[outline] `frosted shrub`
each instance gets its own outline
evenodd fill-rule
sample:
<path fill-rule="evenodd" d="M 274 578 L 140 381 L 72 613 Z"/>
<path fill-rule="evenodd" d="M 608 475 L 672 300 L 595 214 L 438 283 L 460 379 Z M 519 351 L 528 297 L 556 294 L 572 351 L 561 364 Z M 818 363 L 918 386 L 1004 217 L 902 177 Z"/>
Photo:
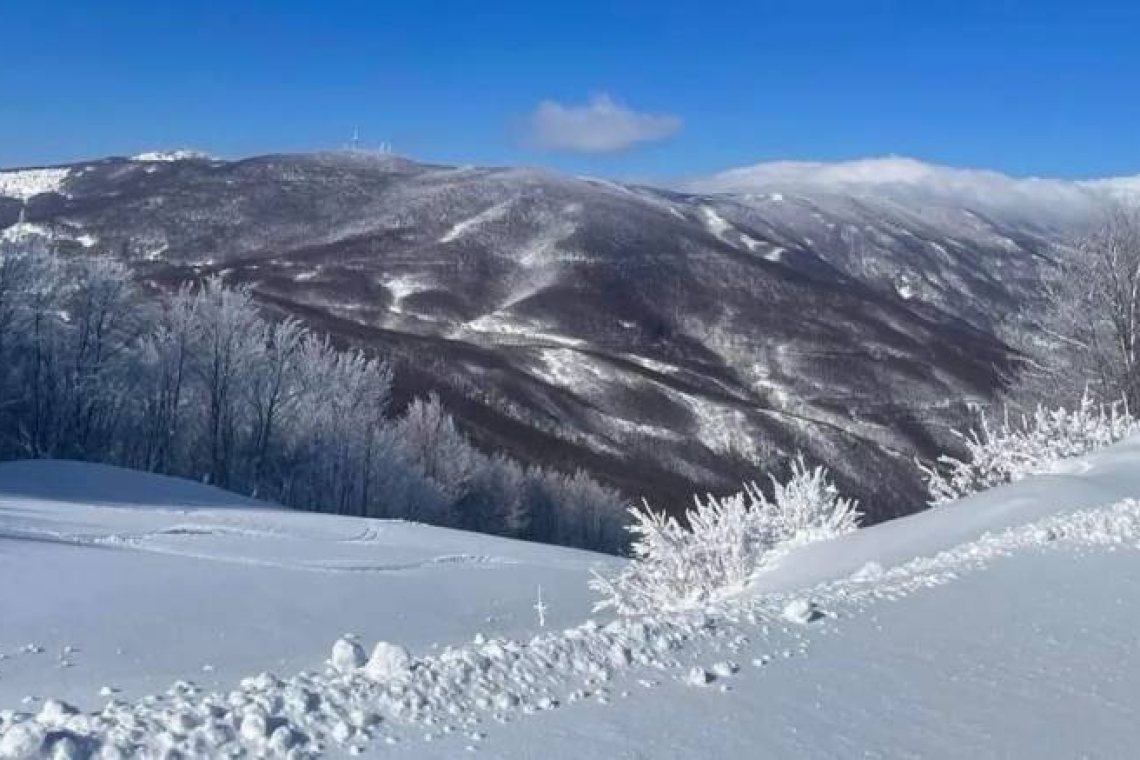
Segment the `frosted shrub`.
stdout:
<path fill-rule="evenodd" d="M 766 501 L 754 484 L 748 488 L 765 506 L 776 534 L 777 544 L 784 545 L 805 543 L 831 537 L 857 529 L 862 515 L 857 510 L 855 500 L 842 498 L 828 477 L 827 471 L 820 465 L 809 470 L 800 455 L 792 464 L 792 477 L 784 484 L 770 476 L 774 493 L 771 501 Z"/>
<path fill-rule="evenodd" d="M 653 511 L 648 506 L 631 509 L 632 561 L 616 576 L 596 575 L 590 586 L 602 596 L 597 609 L 611 608 L 622 614 L 636 614 L 693 606 L 744 587 L 755 574 L 788 547 L 837 535 L 857 528 L 861 516 L 854 501 L 840 497 L 822 467 L 808 468 L 801 457 L 796 458 L 789 481 L 782 483 L 772 477 L 773 495 L 769 499 L 756 484 L 747 485 L 742 492 L 726 497 L 695 498 L 695 506 L 686 513 L 687 526 L 672 517 Z"/>
<path fill-rule="evenodd" d="M 979 427 L 966 433 L 955 432 L 962 440 L 968 452 L 965 460 L 943 455 L 933 466 L 919 464 L 926 478 L 931 506 L 938 506 L 984 490 L 1034 474 L 1053 471 L 1060 461 L 1097 450 L 1140 430 L 1140 426 L 1122 403 L 1096 404 L 1086 390 L 1077 409 L 1069 411 L 1063 408 L 1049 410 L 1039 405 L 1032 414 L 1012 420 L 1007 412 L 1000 425 L 994 425 L 984 414 Z"/>

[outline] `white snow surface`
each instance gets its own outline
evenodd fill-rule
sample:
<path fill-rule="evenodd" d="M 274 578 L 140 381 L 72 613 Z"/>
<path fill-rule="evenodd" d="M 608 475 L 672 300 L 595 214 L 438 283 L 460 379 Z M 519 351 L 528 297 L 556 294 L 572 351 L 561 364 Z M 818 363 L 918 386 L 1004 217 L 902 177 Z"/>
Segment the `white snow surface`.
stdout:
<path fill-rule="evenodd" d="M 1127 757 L 1140 739 L 1140 640 L 1136 635 L 1140 563 L 1140 442 L 1138 437 L 1069 464 L 1058 474 L 1035 477 L 927 512 L 793 550 L 741 595 L 712 607 L 669 615 L 591 621 L 585 587 L 591 569 L 614 561 L 596 555 L 396 522 L 304 514 L 276 509 L 189 482 L 64 461 L 0 464 L 0 755 L 157 756 L 174 749 L 189 755 L 339 756 L 548 758 L 959 757 Z M 540 584 L 548 625 L 540 630 L 533 608 Z"/>
<path fill-rule="evenodd" d="M 19 199 L 25 201 L 38 195 L 51 192 L 58 193 L 63 193 L 63 184 L 70 172 L 70 168 L 40 168 L 36 169 L 0 170 L 0 196 Z"/>

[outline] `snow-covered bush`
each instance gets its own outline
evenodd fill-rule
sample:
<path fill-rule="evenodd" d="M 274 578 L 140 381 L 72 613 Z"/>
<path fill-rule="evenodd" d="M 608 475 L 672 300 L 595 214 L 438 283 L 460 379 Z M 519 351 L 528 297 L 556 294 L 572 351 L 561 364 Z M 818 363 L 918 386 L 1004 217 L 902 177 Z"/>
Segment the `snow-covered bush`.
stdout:
<path fill-rule="evenodd" d="M 1047 409 L 1039 404 L 1032 414 L 1014 418 L 1007 412 L 999 426 L 983 415 L 978 427 L 966 433 L 955 432 L 962 440 L 967 452 L 965 460 L 944 455 L 933 465 L 918 464 L 926 478 L 931 506 L 938 506 L 984 490 L 1034 474 L 1052 471 L 1061 460 L 1085 454 L 1113 443 L 1140 430 L 1140 426 L 1123 403 L 1097 404 L 1086 390 L 1077 409 Z"/>
<path fill-rule="evenodd" d="M 784 484 L 770 476 L 773 489 L 773 498 L 767 501 L 754 483 L 748 489 L 756 499 L 763 503 L 775 531 L 777 544 L 785 546 L 825 539 L 857 529 L 862 516 L 855 500 L 841 497 L 822 466 L 808 468 L 801 455 L 792 462 L 791 476 Z"/>
<path fill-rule="evenodd" d="M 632 561 L 613 577 L 596 574 L 590 586 L 602 596 L 597 609 L 611 608 L 622 614 L 637 614 L 696 605 L 743 587 L 754 575 L 790 546 L 820 540 L 856 529 L 861 516 L 854 501 L 840 497 L 822 467 L 809 468 L 800 456 L 793 461 L 791 476 L 785 483 L 771 477 L 773 493 L 770 499 L 754 482 L 734 496 L 695 498 L 695 506 L 685 514 L 685 523 L 646 507 L 631 509 Z"/>

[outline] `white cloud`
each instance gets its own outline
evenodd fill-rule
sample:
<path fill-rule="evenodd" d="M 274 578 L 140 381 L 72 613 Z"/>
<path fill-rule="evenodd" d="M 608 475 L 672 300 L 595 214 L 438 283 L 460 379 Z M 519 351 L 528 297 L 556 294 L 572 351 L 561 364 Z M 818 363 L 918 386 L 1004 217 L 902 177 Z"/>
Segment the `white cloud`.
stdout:
<path fill-rule="evenodd" d="M 1102 212 L 1105 201 L 1111 197 L 1128 198 L 1131 187 L 1140 192 L 1140 179 L 1123 178 L 1090 182 L 1030 177 L 1012 177 L 991 171 L 946 167 L 895 156 L 833 163 L 782 161 L 738 168 L 680 183 L 680 189 L 699 193 L 820 192 L 886 197 L 908 201 L 920 200 L 930 203 L 949 203 L 981 211 L 1019 215 L 1031 221 L 1068 219 L 1078 221 Z"/>
<path fill-rule="evenodd" d="M 639 113 L 616 102 L 606 94 L 594 96 L 586 105 L 570 106 L 549 100 L 541 102 L 530 118 L 530 135 L 534 144 L 541 149 L 587 153 L 600 153 L 620 151 L 640 143 L 662 140 L 676 134 L 683 124 L 679 117 L 665 114 Z"/>

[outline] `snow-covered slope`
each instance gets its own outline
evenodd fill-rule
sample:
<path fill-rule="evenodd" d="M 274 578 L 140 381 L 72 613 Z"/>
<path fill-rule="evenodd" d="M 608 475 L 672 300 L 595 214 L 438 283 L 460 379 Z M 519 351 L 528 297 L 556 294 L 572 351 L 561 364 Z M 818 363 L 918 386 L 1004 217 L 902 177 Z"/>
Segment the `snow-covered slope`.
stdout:
<path fill-rule="evenodd" d="M 67 197 L 0 198 L 0 228 L 16 229 L 20 218 L 51 233 L 51 245 L 71 255 L 108 253 L 124 260 L 156 293 L 213 275 L 250 287 L 259 305 L 274 314 L 295 316 L 338 340 L 381 352 L 396 362 L 396 402 L 436 391 L 479 446 L 568 471 L 581 467 L 628 495 L 683 509 L 692 492 L 725 492 L 798 453 L 829 464 L 842 488 L 860 499 L 875 520 L 896 515 L 921 499 L 912 459 L 933 456 L 955 440 L 946 430 L 967 423 L 969 404 L 990 400 L 1009 354 L 991 327 L 1036 293 L 1044 253 L 1061 232 L 1057 228 L 988 217 L 960 204 L 931 205 L 920 195 L 900 200 L 788 188 L 757 194 L 685 193 L 521 168 L 438 166 L 393 157 L 353 153 L 261 156 L 238 161 L 106 159 L 75 164 L 66 182 Z"/>
<path fill-rule="evenodd" d="M 796 550 L 760 578 L 748 594 L 703 611 L 589 623 L 585 581 L 603 557 L 399 523 L 297 514 L 243 501 L 194 484 L 71 463 L 19 463 L 0 466 L 0 732 L 0 754 L 49 747 L 72 758 L 106 747 L 151 755 L 172 747 L 210 757 L 231 750 L 295 756 L 365 754 L 381 757 L 454 758 L 470 751 L 495 758 L 890 757 L 1126 757 L 1139 741 L 1140 658 L 1133 601 L 1140 587 L 1140 438 L 1067 464 L 1062 473 L 1032 478 L 957 503 Z M 548 627 L 540 630 L 534 608 L 540 584 Z M 376 639 L 392 643 L 358 671 Z M 95 713 L 83 713 L 48 697 L 63 697 Z M 332 641 L 350 630 L 360 638 L 341 639 L 326 665 Z"/>
<path fill-rule="evenodd" d="M 0 197 L 12 198 L 24 201 L 41 194 L 50 193 L 62 193 L 64 182 L 70 174 L 70 169 L 66 167 L 58 168 L 43 168 L 0 171 Z"/>
<path fill-rule="evenodd" d="M 58 696 L 89 708 L 103 703 L 99 688 L 111 685 L 120 697 L 137 698 L 186 678 L 208 688 L 231 687 L 240 676 L 265 670 L 287 673 L 318 665 L 332 640 L 347 632 L 394 639 L 425 652 L 432 643 L 453 643 L 485 629 L 523 635 L 535 626 L 534 605 L 538 584 L 550 589 L 549 620 L 559 625 L 582 619 L 592 604 L 583 580 L 592 568 L 614 561 L 603 556 L 394 521 L 326 516 L 278 509 L 192 482 L 83 463 L 36 461 L 0 464 L 0 708 L 21 706 L 24 696 Z"/>

